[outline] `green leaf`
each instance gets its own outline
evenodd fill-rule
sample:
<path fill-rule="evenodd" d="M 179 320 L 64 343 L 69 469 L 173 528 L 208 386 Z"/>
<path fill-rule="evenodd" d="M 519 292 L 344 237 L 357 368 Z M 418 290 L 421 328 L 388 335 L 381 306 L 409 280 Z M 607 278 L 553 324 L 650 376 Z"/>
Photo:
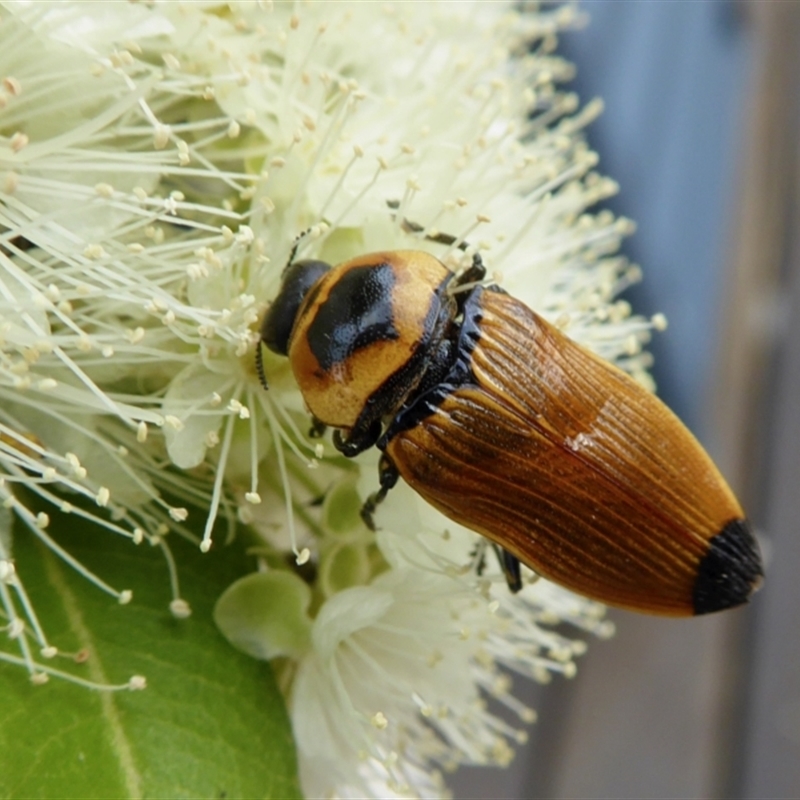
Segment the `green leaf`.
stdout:
<path fill-rule="evenodd" d="M 16 568 L 51 642 L 63 651 L 89 650 L 90 658 L 82 665 L 59 658 L 41 663 L 91 679 L 120 685 L 136 674 L 146 676 L 147 688 L 142 691 L 98 692 L 54 678 L 42 686 L 31 685 L 23 669 L 0 662 L 0 754 L 0 796 L 12 798 L 300 798 L 296 775 L 296 759 L 285 707 L 269 666 L 239 653 L 219 633 L 212 620 L 213 603 L 228 585 L 251 568 L 238 547 L 216 548 L 203 556 L 196 547 L 170 539 L 181 579 L 181 594 L 192 606 L 192 617 L 178 621 L 169 613 L 169 578 L 163 555 L 146 544 L 137 546 L 74 518 L 62 518 L 47 529 L 74 557 L 117 589 L 133 589 L 132 603 L 122 606 L 73 571 L 18 524 L 13 540 Z M 2 649 L 13 653 L 14 642 L 6 640 Z"/>

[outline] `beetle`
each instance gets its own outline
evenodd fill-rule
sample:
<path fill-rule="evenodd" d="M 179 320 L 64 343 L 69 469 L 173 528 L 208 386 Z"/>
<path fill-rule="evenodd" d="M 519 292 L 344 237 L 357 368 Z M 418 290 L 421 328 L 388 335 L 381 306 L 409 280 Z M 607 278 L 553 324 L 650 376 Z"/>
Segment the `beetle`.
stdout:
<path fill-rule="evenodd" d="M 417 249 L 364 254 L 336 266 L 315 260 L 289 260 L 278 295 L 263 316 L 257 353 L 258 372 L 265 386 L 260 345 L 287 357 L 317 431 L 331 426 L 335 448 L 349 458 L 375 445 L 381 450 L 378 491 L 365 502 L 362 515 L 370 527 L 376 508 L 400 477 L 442 514 L 493 541 L 511 590 L 521 588 L 520 561 L 539 574 L 581 594 L 609 604 L 646 613 L 681 616 L 713 612 L 745 603 L 760 585 L 763 573 L 758 547 L 741 507 L 708 455 L 675 415 L 656 397 L 615 366 L 582 347 L 497 285 L 482 285 L 486 273 L 479 253 L 469 268 L 457 275 L 431 254 Z"/>

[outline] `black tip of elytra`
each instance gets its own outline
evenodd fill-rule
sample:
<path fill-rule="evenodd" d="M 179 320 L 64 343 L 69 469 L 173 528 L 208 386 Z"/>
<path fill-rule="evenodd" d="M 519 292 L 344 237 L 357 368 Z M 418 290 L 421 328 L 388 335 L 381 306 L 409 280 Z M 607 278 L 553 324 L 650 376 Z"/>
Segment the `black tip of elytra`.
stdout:
<path fill-rule="evenodd" d="M 749 523 L 743 519 L 734 519 L 725 525 L 720 532 L 709 541 L 709 549 L 699 565 L 693 593 L 694 614 L 704 614 L 737 606 L 746 602 L 762 583 L 763 569 L 760 553 Z"/>

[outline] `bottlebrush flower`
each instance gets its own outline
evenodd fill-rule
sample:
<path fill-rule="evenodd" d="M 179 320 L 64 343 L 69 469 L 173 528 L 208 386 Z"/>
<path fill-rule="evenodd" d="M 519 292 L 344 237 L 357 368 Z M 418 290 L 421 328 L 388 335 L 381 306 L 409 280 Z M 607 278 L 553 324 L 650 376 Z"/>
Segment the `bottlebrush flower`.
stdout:
<path fill-rule="evenodd" d="M 409 792 L 436 797 L 443 791 L 432 770 L 462 763 L 505 762 L 521 731 L 507 727 L 484 703 L 490 695 L 530 719 L 508 690 L 507 668 L 543 680 L 552 671 L 569 672 L 581 646 L 551 632 L 547 625 L 565 620 L 589 631 L 608 632 L 598 607 L 540 580 L 512 598 L 490 566 L 477 576 L 476 537 L 445 520 L 402 487 L 380 511 L 378 537 L 360 524 L 358 505 L 377 485 L 374 453 L 348 462 L 306 436 L 309 421 L 285 360 L 265 355 L 270 392 L 261 389 L 253 366 L 259 320 L 276 288 L 294 240 L 305 230 L 299 253 L 335 263 L 373 249 L 426 248 L 457 269 L 464 255 L 408 231 L 404 219 L 479 247 L 494 279 L 581 342 L 646 381 L 647 355 L 640 352 L 652 326 L 614 298 L 638 273 L 615 253 L 631 223 L 591 209 L 616 189 L 593 171 L 597 160 L 580 135 L 600 104 L 578 109 L 576 98 L 557 87 L 572 71 L 554 52 L 557 32 L 578 20 L 572 6 L 538 8 L 512 3 L 6 3 L 0 31 L 0 517 L 0 590 L 13 646 L 0 657 L 24 664 L 36 681 L 56 671 L 41 660 L 55 654 L 17 575 L 9 529 L 10 516 L 121 603 L 131 595 L 90 573 L 47 535 L 50 514 L 76 514 L 136 543 L 148 540 L 162 548 L 173 576 L 173 614 L 187 615 L 166 533 L 193 538 L 204 551 L 243 522 L 260 536 L 261 571 L 242 578 L 219 602 L 217 617 L 226 636 L 253 655 L 275 659 L 291 711 L 308 796 Z M 200 540 L 184 525 L 189 514 L 205 519 Z"/>

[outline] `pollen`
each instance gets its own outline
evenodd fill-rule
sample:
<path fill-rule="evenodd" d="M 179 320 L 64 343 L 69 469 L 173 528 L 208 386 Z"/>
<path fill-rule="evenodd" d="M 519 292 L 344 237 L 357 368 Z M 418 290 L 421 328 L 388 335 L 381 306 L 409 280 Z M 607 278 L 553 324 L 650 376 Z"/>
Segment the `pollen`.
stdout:
<path fill-rule="evenodd" d="M 161 55 L 164 63 L 169 69 L 177 71 L 181 69 L 181 65 L 179 59 L 173 54 L 169 53 L 165 53 Z"/>
<path fill-rule="evenodd" d="M 371 724 L 376 728 L 380 730 L 385 730 L 388 726 L 388 721 L 385 715 L 381 712 L 376 712 L 371 719 Z"/>
<path fill-rule="evenodd" d="M 165 148 L 168 143 L 172 133 L 169 125 L 157 124 L 155 128 L 153 142 L 155 150 L 161 150 Z"/>
<path fill-rule="evenodd" d="M 192 611 L 188 602 L 181 598 L 176 598 L 171 601 L 169 606 L 171 615 L 177 619 L 185 619 L 191 616 Z"/>
<path fill-rule="evenodd" d="M 666 316 L 662 313 L 656 313 L 651 319 L 651 323 L 654 329 L 660 332 L 667 329 L 668 324 Z"/>
<path fill-rule="evenodd" d="M 22 86 L 19 80 L 12 76 L 6 76 L 2 82 L 5 89 L 9 94 L 16 97 L 20 95 L 22 91 Z"/>
<path fill-rule="evenodd" d="M 18 152 L 25 148 L 29 143 L 29 137 L 25 134 L 21 132 L 15 132 L 10 139 L 10 146 L 13 152 Z"/>
<path fill-rule="evenodd" d="M 16 573 L 14 563 L 7 559 L 0 559 L 0 581 L 7 584 L 12 584 L 14 581 Z"/>

